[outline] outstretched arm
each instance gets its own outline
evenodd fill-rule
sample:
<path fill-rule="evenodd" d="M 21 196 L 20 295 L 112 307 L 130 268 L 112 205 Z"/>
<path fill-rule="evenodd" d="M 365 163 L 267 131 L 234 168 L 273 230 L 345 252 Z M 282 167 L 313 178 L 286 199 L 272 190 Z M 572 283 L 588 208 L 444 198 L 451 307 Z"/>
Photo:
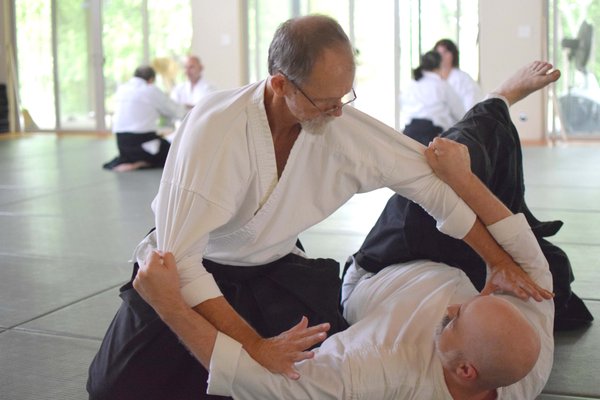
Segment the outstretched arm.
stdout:
<path fill-rule="evenodd" d="M 523 299 L 532 297 L 538 301 L 554 297 L 551 292 L 537 285 L 512 259 L 493 239 L 485 227 L 511 215 L 511 211 L 499 200 L 495 197 L 470 169 L 470 159 L 467 147 L 451 140 L 443 138 L 435 138 L 426 150 L 425 155 L 428 162 L 437 175 L 445 182 L 472 208 L 479 218 L 464 239 L 484 259 L 491 269 L 491 277 L 481 293 L 485 294 L 500 290 L 508 291 Z"/>
<path fill-rule="evenodd" d="M 179 288 L 179 279 L 174 257 L 170 252 L 163 255 L 152 251 L 145 265 L 141 265 L 133 284 L 136 290 L 155 310 L 161 318 L 181 340 L 207 370 L 210 362 L 217 335 L 217 329 L 201 315 L 196 312 L 185 303 Z M 303 350 L 309 348 L 325 339 L 328 324 L 322 324 L 307 328 L 308 320 L 304 317 L 296 326 L 276 337 L 267 339 L 269 345 L 276 356 L 287 357 L 290 368 L 284 373 L 289 377 L 295 379 L 300 377 L 291 365 L 295 362 L 314 357 L 312 352 Z M 291 352 L 288 347 L 293 347 L 301 350 Z M 277 354 L 277 349 L 281 350 L 281 354 Z"/>

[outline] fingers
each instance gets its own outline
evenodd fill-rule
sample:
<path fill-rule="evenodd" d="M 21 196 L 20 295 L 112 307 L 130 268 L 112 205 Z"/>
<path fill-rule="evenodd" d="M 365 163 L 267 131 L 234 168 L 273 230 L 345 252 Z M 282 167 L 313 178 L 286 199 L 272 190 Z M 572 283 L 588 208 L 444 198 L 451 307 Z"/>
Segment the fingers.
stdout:
<path fill-rule="evenodd" d="M 327 335 L 325 332 L 317 332 L 302 337 L 302 338 L 298 339 L 297 343 L 296 343 L 299 348 L 303 350 L 310 348 L 326 339 Z"/>
<path fill-rule="evenodd" d="M 307 328 L 308 321 L 307 317 L 303 317 L 299 324 L 298 324 L 285 333 L 287 338 L 294 347 L 301 352 L 325 340 L 327 336 L 326 332 L 330 329 L 330 323 L 324 323 Z"/>
<path fill-rule="evenodd" d="M 488 282 L 480 293 L 482 295 L 489 295 L 493 293 L 498 289 L 497 286 L 494 285 L 489 282 Z"/>
<path fill-rule="evenodd" d="M 284 372 L 284 375 L 290 379 L 294 380 L 298 380 L 300 377 L 300 375 L 297 370 L 292 367 Z"/>
<path fill-rule="evenodd" d="M 176 264 L 174 255 L 170 252 L 166 252 L 164 253 L 163 254 L 163 259 L 164 265 L 168 268 L 176 268 Z"/>
<path fill-rule="evenodd" d="M 551 299 L 555 296 L 553 293 L 537 285 L 529 276 L 513 275 L 508 274 L 499 280 L 494 278 L 488 282 L 480 293 L 483 295 L 488 295 L 500 290 L 505 292 L 509 292 L 520 299 L 526 301 L 532 298 L 539 302 Z M 493 281 L 500 282 L 500 284 L 492 282 Z"/>
<path fill-rule="evenodd" d="M 303 316 L 298 324 L 297 324 L 289 330 L 287 331 L 290 333 L 296 332 L 300 330 L 306 329 L 308 325 L 308 320 L 306 316 Z"/>
<path fill-rule="evenodd" d="M 435 151 L 431 145 L 427 148 L 426 149 L 424 153 L 427 162 L 432 168 L 436 165 L 437 161 Z"/>

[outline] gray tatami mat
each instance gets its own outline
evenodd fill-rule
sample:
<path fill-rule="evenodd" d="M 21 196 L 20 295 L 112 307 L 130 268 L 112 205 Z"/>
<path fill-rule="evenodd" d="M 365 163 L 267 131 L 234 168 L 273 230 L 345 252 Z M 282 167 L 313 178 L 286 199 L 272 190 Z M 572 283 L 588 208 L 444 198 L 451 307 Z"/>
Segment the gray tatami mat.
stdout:
<path fill-rule="evenodd" d="M 84 386 L 87 379 L 87 368 L 98 346 L 98 341 L 76 338 L 46 335 L 34 333 L 15 331 L 0 333 L 0 399 L 7 400 L 82 400 L 87 398 Z"/>

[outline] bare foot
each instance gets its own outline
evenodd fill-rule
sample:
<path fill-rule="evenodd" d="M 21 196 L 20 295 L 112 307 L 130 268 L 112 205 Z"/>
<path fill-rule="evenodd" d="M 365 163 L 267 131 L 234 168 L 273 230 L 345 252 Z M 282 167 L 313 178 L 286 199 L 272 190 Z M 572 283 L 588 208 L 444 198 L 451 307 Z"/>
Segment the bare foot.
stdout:
<path fill-rule="evenodd" d="M 120 164 L 114 167 L 112 171 L 121 172 L 125 172 L 139 169 L 144 167 L 148 167 L 150 164 L 144 161 L 137 161 L 139 162 L 130 163 L 126 163 Z"/>
<path fill-rule="evenodd" d="M 521 68 L 514 74 L 500 85 L 492 94 L 498 94 L 504 96 L 508 101 L 510 106 L 521 100 L 530 94 L 538 90 L 559 79 L 561 74 L 559 70 L 552 70 L 553 66 L 549 63 L 541 61 L 535 61 Z"/>

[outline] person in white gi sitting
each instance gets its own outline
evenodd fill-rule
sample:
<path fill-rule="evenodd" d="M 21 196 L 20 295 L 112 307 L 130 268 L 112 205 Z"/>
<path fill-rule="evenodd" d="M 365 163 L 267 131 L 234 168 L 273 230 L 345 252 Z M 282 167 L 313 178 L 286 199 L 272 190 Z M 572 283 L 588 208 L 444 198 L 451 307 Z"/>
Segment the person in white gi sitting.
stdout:
<path fill-rule="evenodd" d="M 184 65 L 184 72 L 187 80 L 176 85 L 172 90 L 170 95 L 172 100 L 184 106 L 189 110 L 194 106 L 205 96 L 209 93 L 215 91 L 216 87 L 201 76 L 204 70 L 204 66 L 201 62 L 200 58 L 194 55 L 188 55 L 185 60 Z"/>
<path fill-rule="evenodd" d="M 119 155 L 103 165 L 104 169 L 122 172 L 145 168 L 163 168 L 170 148 L 170 143 L 158 134 L 158 121 L 161 116 L 173 120 L 181 118 L 185 115 L 185 109 L 174 102 L 154 84 L 156 77 L 155 71 L 152 67 L 143 65 L 136 68 L 134 75 L 129 81 L 118 88 L 116 95 L 116 108 L 112 126 L 112 130 L 116 137 Z"/>
<path fill-rule="evenodd" d="M 271 373 L 252 358 L 240 343 L 218 331 L 205 319 L 189 308 L 181 294 L 174 257 L 171 253 L 153 252 L 133 280 L 135 288 L 210 372 L 208 392 L 240 399 L 391 399 L 534 399 L 539 395 L 548 379 L 553 363 L 553 305 L 551 300 L 529 298 L 530 288 L 512 285 L 511 277 L 491 268 L 485 288 L 479 294 L 463 271 L 440 263 L 424 260 L 392 265 L 373 275 L 353 263 L 345 276 L 342 300 L 350 327 L 326 339 L 321 346 L 295 365 L 302 378 L 295 380 Z M 425 151 L 428 162 L 438 175 L 462 196 L 475 199 L 474 208 L 493 236 L 531 277 L 534 284 L 551 289 L 552 279 L 547 262 L 523 214 L 513 215 L 470 170 L 468 150 L 465 146 L 445 138 L 436 138 Z M 550 72 L 550 64 L 535 62 L 519 71 L 496 91 L 494 100 L 511 104 L 558 78 L 559 71 Z M 281 335 L 302 346 L 309 347 L 324 338 L 327 325 L 308 327 L 304 317 L 300 323 Z M 486 114 L 471 117 L 486 118 Z"/>
<path fill-rule="evenodd" d="M 298 379 L 293 363 L 306 356 L 304 347 L 279 335 L 305 315 L 312 324 L 330 323 L 332 333 L 349 327 L 339 309 L 339 262 L 331 259 L 310 259 L 298 243 L 298 234 L 328 217 L 356 193 L 387 187 L 422 205 L 437 221 L 440 230 L 472 245 L 492 268 L 512 277 L 511 285 L 527 287 L 528 294 L 541 298 L 551 294 L 538 286 L 493 239 L 471 208 L 446 184 L 435 175 L 424 158 L 422 145 L 348 105 L 357 97 L 353 87 L 356 67 L 353 45 L 339 24 L 327 16 L 310 15 L 285 21 L 276 32 L 269 50 L 269 77 L 241 88 L 209 93 L 188 114 L 174 138 L 153 205 L 156 228 L 135 248 L 133 276 L 151 251 L 173 252 L 176 259 L 184 301 L 215 328 L 241 343 L 254 360 L 271 371 Z M 123 300 L 90 366 L 87 388 L 91 399 L 205 399 L 207 373 L 148 304 L 134 290 L 130 281 L 119 292 Z"/>

